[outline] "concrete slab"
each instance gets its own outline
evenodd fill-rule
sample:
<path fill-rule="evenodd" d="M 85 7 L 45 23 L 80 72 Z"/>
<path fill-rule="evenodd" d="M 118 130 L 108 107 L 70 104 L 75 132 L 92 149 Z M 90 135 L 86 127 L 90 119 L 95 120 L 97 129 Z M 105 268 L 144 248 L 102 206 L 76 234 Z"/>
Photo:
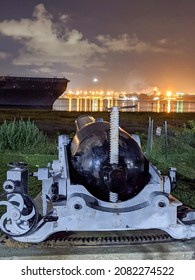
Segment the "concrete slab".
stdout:
<path fill-rule="evenodd" d="M 136 260 L 190 260 L 195 259 L 195 239 L 191 240 L 162 243 L 148 244 L 121 246 L 120 245 L 114 246 L 107 245 L 105 246 L 77 246 L 73 247 L 65 246 L 67 247 L 62 246 L 57 248 L 53 247 L 46 247 L 41 244 L 23 244 L 15 242 L 9 241 L 5 243 L 0 243 L 0 260 L 112 260 L 110 259 L 117 260 L 123 259 Z"/>

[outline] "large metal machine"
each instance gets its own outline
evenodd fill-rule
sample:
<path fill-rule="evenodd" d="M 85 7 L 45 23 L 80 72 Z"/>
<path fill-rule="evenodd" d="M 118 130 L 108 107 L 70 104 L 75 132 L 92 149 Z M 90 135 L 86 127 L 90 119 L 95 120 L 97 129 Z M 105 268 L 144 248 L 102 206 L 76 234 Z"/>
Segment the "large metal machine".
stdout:
<path fill-rule="evenodd" d="M 3 185 L 6 199 L 0 201 L 0 206 L 5 209 L 0 219 L 0 227 L 3 232 L 20 242 L 40 242 L 45 240 L 51 235 L 58 232 L 105 231 L 125 231 L 155 229 L 163 230 L 176 239 L 189 239 L 195 237 L 195 211 L 183 206 L 179 200 L 171 195 L 172 188 L 175 187 L 176 177 L 176 169 L 171 167 L 169 176 L 163 176 L 146 158 L 140 147 L 140 140 L 138 136 L 129 134 L 119 127 L 119 107 L 112 107 L 110 114 L 110 122 L 103 121 L 103 119 L 95 119 L 89 116 L 81 116 L 76 121 L 76 134 L 72 140 L 66 135 L 60 135 L 58 139 L 58 160 L 53 160 L 52 166 L 38 169 L 34 174 L 42 183 L 42 190 L 40 194 L 41 202 L 38 208 L 28 194 L 28 167 L 25 163 L 17 162 L 10 163 L 10 168 L 7 172 L 7 178 Z"/>

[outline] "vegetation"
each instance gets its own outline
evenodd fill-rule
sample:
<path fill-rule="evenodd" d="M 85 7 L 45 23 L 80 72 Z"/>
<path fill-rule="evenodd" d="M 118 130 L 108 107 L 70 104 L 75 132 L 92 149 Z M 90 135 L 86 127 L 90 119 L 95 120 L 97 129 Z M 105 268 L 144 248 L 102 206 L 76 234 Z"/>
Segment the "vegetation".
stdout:
<path fill-rule="evenodd" d="M 25 121 L 21 119 L 17 121 L 15 119 L 9 122 L 5 120 L 0 127 L 0 164 L 1 168 L 0 177 L 0 182 L 3 182 L 6 178 L 7 164 L 10 162 L 24 162 L 28 163 L 29 171 L 31 174 L 36 170 L 38 165 L 44 167 L 55 158 L 57 157 L 57 148 L 55 143 L 44 133 L 29 119 Z M 29 192 L 32 197 L 35 197 L 39 193 L 41 189 L 40 183 L 33 177 L 29 177 Z"/>
<path fill-rule="evenodd" d="M 173 193 L 180 200 L 187 205 L 195 208 L 195 120 L 190 120 L 182 127 L 174 127 L 172 126 L 168 127 L 168 131 L 167 136 L 163 132 L 161 136 L 154 136 L 152 150 L 146 150 L 146 155 L 155 166 L 163 173 L 167 174 L 170 167 L 177 167 L 177 186 Z"/>
<path fill-rule="evenodd" d="M 91 115 L 95 118 L 101 117 L 105 120 L 109 120 L 109 112 L 75 112 L 59 111 L 39 110 L 35 110 L 15 109 L 11 110 L 1 109 L 0 112 L 0 125 L 4 122 L 5 118 L 8 122 L 15 120 L 14 119 L 18 120 L 22 118 L 25 122 L 30 118 L 37 125 L 39 129 L 45 133 L 51 138 L 56 139 L 56 135 L 60 133 L 64 133 L 69 134 L 73 133 L 75 130 L 74 122 L 75 124 L 75 119 L 81 115 Z M 195 120 L 195 113 L 163 113 L 141 112 L 120 112 L 120 126 L 130 133 L 138 132 L 147 134 L 147 130 L 148 120 L 149 116 L 155 120 L 155 125 L 161 125 L 166 120 L 169 125 L 176 127 L 180 127 L 184 125 L 189 120 Z"/>
<path fill-rule="evenodd" d="M 7 123 L 6 119 L 0 127 L 0 151 L 3 152 L 8 151 L 12 152 L 27 153 L 32 153 L 30 154 L 37 153 L 43 153 L 52 154 L 54 151 L 54 145 L 51 144 L 47 136 L 29 119 L 25 122 L 22 118 L 18 121 L 14 120 Z"/>

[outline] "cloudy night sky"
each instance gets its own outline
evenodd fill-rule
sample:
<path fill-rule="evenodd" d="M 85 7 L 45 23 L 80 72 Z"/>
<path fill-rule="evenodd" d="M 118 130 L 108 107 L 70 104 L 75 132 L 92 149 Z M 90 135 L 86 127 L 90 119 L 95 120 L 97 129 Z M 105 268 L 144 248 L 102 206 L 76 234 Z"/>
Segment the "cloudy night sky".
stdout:
<path fill-rule="evenodd" d="M 103 89 L 138 91 L 149 90 L 156 86 L 161 90 L 166 89 L 185 92 L 195 92 L 195 0 L 55 0 L 1 0 L 0 19 L 0 75 L 34 76 L 47 77 L 65 77 L 70 79 L 69 89 L 89 89 L 94 86 Z M 93 78 L 97 78 L 98 82 L 94 85 Z"/>

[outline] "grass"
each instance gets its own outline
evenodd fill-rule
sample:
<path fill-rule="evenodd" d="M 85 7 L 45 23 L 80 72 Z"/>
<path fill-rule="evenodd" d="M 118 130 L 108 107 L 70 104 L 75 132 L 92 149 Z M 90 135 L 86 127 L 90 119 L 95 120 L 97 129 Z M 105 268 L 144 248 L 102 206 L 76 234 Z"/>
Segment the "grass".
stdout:
<path fill-rule="evenodd" d="M 101 117 L 108 122 L 109 118 L 109 112 L 74 112 L 60 111 L 38 110 L 34 110 L 14 109 L 12 110 L 0 109 L 0 125 L 4 122 L 5 118 L 8 121 L 12 121 L 15 119 L 22 119 L 27 120 L 30 118 L 37 125 L 39 129 L 46 133 L 50 137 L 55 138 L 56 135 L 64 133 L 69 134 L 74 133 L 75 129 L 75 119 L 81 115 L 91 115 L 95 118 Z M 141 112 L 120 112 L 120 126 L 130 133 L 134 133 L 136 132 L 143 133 L 147 133 L 148 118 L 151 117 L 155 120 L 155 125 L 159 126 L 163 124 L 165 120 L 171 125 L 178 127 L 180 127 L 189 120 L 195 120 L 195 113 L 163 113 Z"/>
<path fill-rule="evenodd" d="M 184 127 L 169 127 L 167 137 L 167 142 L 165 142 L 165 135 L 159 136 L 161 137 L 156 136 L 154 137 L 153 148 L 151 151 L 147 151 L 147 155 L 153 165 L 156 165 L 161 172 L 167 174 L 170 167 L 176 167 L 177 171 L 177 185 L 176 189 L 171 193 L 174 195 L 186 205 L 195 208 L 195 121 L 188 121 Z"/>
<path fill-rule="evenodd" d="M 52 154 L 54 151 L 54 146 L 51 142 L 47 135 L 40 130 L 34 122 L 29 119 L 25 122 L 23 119 L 15 120 L 8 122 L 6 119 L 0 126 L 0 151 L 10 151 L 22 153 L 43 153 Z"/>

